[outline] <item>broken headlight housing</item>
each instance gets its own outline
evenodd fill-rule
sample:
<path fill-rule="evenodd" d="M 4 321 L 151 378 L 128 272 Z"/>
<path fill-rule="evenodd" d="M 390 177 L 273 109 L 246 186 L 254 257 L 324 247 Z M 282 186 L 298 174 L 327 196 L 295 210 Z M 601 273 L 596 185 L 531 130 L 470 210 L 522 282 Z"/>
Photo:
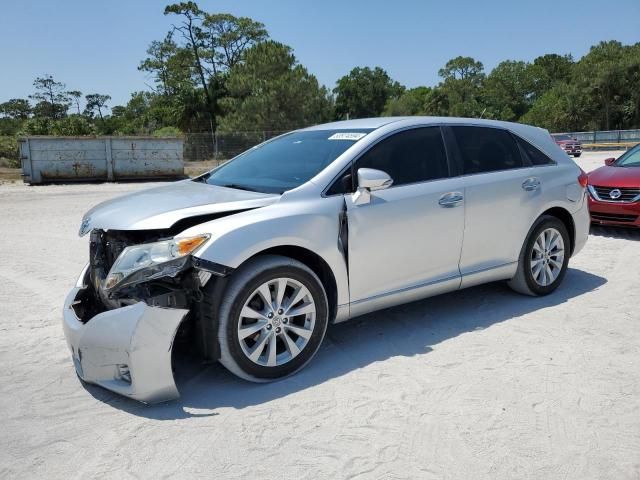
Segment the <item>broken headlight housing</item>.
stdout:
<path fill-rule="evenodd" d="M 176 275 L 185 268 L 189 259 L 189 255 L 196 251 L 209 238 L 208 234 L 199 236 L 178 238 L 157 242 L 135 245 L 125 248 L 115 261 L 106 278 L 103 285 L 106 290 L 110 290 L 116 287 L 120 287 L 167 276 L 171 277 Z"/>

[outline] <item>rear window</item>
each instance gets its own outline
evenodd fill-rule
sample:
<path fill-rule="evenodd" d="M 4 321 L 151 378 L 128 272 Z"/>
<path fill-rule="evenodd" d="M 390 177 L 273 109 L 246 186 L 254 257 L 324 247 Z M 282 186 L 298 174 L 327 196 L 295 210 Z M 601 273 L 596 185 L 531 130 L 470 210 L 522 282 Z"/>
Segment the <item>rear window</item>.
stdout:
<path fill-rule="evenodd" d="M 530 164 L 536 166 L 554 164 L 552 160 L 538 149 L 526 141 L 516 136 L 516 140 L 521 149 L 523 154 L 528 160 Z"/>
<path fill-rule="evenodd" d="M 453 126 L 452 130 L 461 154 L 463 165 L 463 171 L 464 175 L 519 168 L 524 167 L 523 160 L 518 147 L 511 134 L 504 130 L 497 128 L 466 126 Z"/>

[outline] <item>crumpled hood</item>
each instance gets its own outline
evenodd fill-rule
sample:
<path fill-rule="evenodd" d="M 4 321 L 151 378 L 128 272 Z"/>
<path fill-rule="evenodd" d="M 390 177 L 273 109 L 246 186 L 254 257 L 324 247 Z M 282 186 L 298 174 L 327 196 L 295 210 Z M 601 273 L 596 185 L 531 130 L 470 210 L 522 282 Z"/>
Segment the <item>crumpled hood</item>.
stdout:
<path fill-rule="evenodd" d="M 640 167 L 625 167 L 603 166 L 589 173 L 589 183 L 596 186 L 615 187 L 640 188 Z"/>
<path fill-rule="evenodd" d="M 186 180 L 159 187 L 152 188 L 129 194 L 98 204 L 84 215 L 79 234 L 84 235 L 93 229 L 116 230 L 141 230 L 169 228 L 179 220 L 190 217 L 257 208 L 273 204 L 279 200 L 280 195 L 254 192 L 215 186 L 190 180 Z"/>

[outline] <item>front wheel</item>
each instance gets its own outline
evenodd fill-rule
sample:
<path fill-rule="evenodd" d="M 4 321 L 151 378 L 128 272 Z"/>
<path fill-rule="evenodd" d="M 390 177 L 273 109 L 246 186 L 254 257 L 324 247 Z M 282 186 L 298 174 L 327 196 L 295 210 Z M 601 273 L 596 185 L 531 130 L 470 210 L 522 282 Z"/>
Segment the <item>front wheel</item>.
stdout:
<path fill-rule="evenodd" d="M 324 337 L 328 322 L 328 307 L 327 296 L 321 282 L 315 273 L 301 262 L 283 256 L 265 255 L 251 260 L 234 272 L 219 311 L 219 326 L 220 362 L 234 374 L 249 381 L 264 382 L 278 379 L 292 374 L 304 367 L 316 353 Z"/>
<path fill-rule="evenodd" d="M 566 273 L 570 252 L 570 242 L 568 233 L 564 223 L 554 216 L 541 216 L 532 229 L 522 249 L 519 260 L 517 272 L 514 278 L 507 283 L 514 290 L 520 293 L 533 296 L 540 296 L 549 294 L 555 290 L 562 281 Z"/>

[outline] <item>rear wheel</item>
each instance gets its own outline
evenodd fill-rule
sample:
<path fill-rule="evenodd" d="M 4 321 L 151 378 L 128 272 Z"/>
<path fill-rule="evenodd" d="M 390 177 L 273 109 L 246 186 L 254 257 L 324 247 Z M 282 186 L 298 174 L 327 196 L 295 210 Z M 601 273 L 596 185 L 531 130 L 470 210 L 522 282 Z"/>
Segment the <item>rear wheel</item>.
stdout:
<path fill-rule="evenodd" d="M 507 283 L 511 288 L 520 293 L 535 296 L 547 295 L 555 290 L 563 280 L 568 264 L 570 249 L 569 236 L 565 225 L 558 218 L 544 215 L 538 220 L 532 229 L 521 252 L 517 272 L 514 278 Z"/>
<path fill-rule="evenodd" d="M 262 382 L 278 379 L 294 373 L 304 367 L 316 353 L 326 332 L 328 320 L 328 308 L 327 297 L 321 282 L 312 270 L 300 262 L 283 256 L 265 255 L 249 261 L 235 272 L 225 293 L 225 298 L 220 307 L 219 317 L 220 321 L 218 337 L 220 345 L 221 363 L 234 374 L 246 380 Z"/>

